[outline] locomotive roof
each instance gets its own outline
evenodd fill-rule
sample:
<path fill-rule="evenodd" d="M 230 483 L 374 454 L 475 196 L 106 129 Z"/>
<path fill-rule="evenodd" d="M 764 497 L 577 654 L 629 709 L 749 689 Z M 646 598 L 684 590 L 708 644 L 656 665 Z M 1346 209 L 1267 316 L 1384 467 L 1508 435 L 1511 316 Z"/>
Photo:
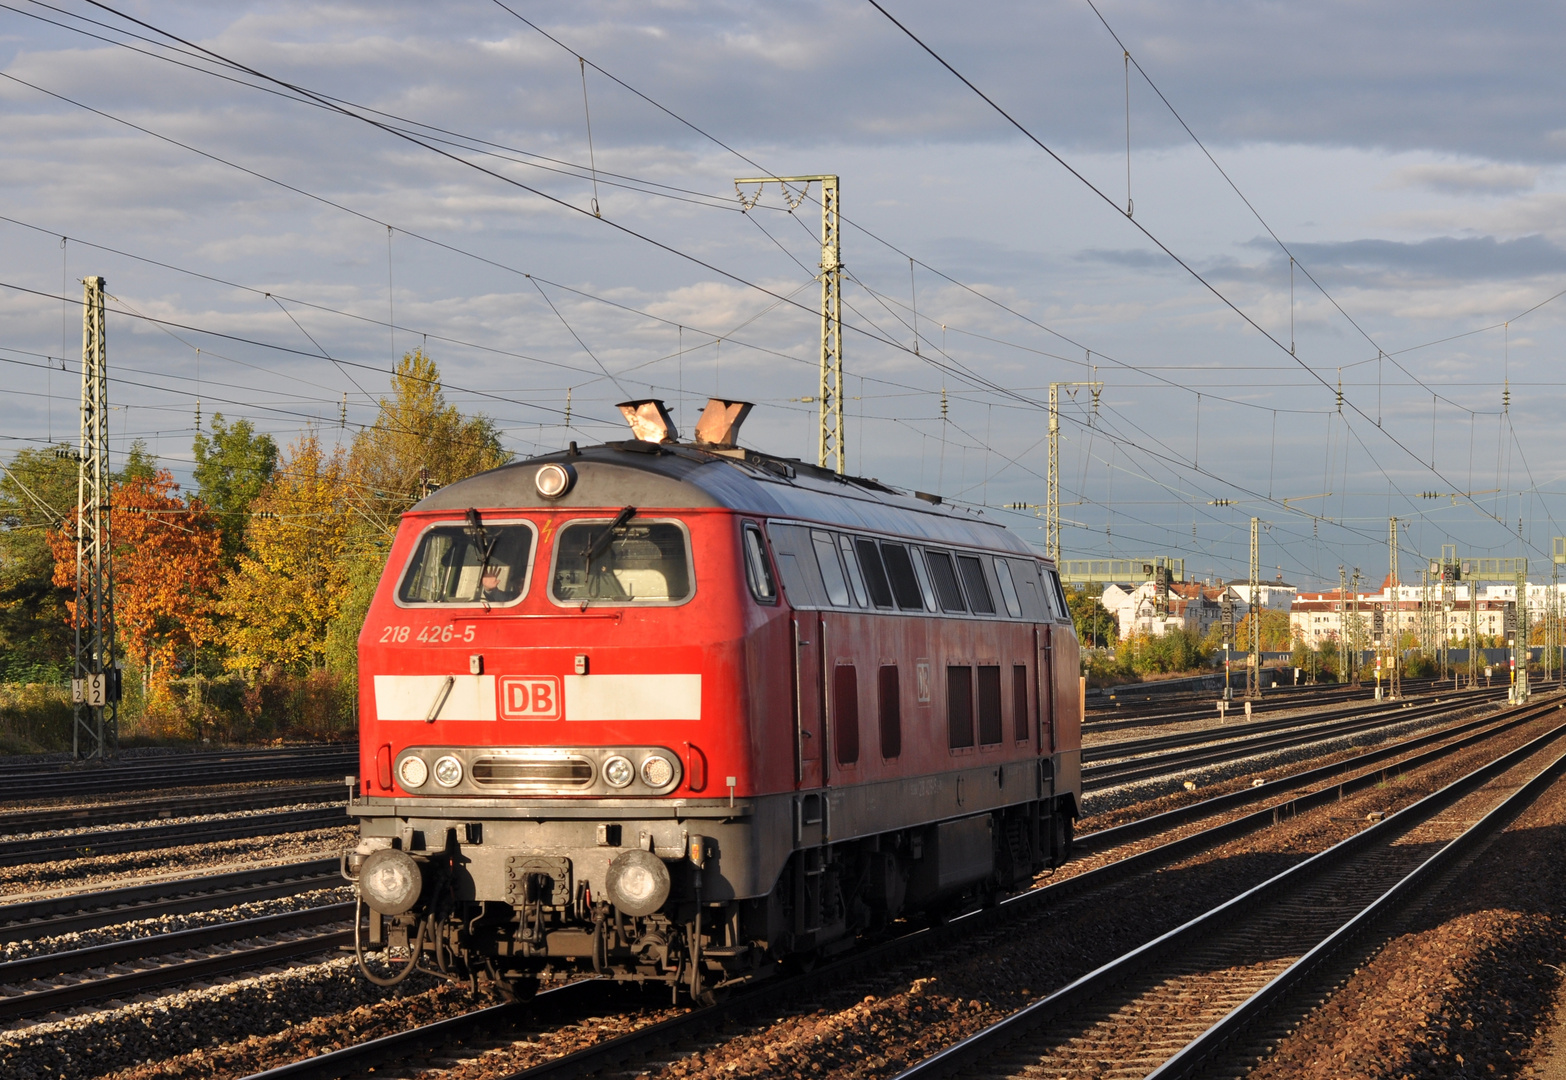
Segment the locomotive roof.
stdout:
<path fill-rule="evenodd" d="M 536 456 L 475 475 L 435 491 L 412 507 L 413 511 L 460 511 L 469 508 L 600 508 L 630 505 L 663 508 L 722 508 L 774 518 L 790 518 L 941 543 L 1037 555 L 1025 542 L 997 523 L 894 489 L 871 479 L 840 475 L 794 459 L 780 458 L 750 450 L 711 450 L 687 444 L 627 440 Z M 558 500 L 540 497 L 533 480 L 539 468 L 552 461 L 571 465 L 578 481 Z"/>

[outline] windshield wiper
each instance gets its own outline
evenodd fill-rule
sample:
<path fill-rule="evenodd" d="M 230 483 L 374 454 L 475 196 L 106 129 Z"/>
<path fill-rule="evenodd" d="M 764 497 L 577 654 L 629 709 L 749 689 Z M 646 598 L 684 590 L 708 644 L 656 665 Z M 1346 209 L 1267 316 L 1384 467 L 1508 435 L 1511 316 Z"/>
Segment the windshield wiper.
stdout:
<path fill-rule="evenodd" d="M 633 506 L 623 507 L 607 528 L 604 533 L 599 536 L 585 554 L 586 562 L 590 565 L 606 552 L 612 542 L 615 531 L 623 527 L 637 512 L 637 508 Z"/>

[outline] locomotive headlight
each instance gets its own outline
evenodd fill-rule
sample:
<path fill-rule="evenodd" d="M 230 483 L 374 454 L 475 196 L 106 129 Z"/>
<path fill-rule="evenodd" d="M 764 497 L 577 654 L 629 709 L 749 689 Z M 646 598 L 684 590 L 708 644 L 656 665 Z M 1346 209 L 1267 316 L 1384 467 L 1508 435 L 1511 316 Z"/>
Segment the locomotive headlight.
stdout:
<path fill-rule="evenodd" d="M 658 910 L 668 898 L 671 884 L 669 871 L 663 861 L 651 852 L 638 848 L 624 851 L 610 862 L 606 877 L 606 887 L 611 902 L 623 913 L 633 916 L 649 915 Z"/>
<path fill-rule="evenodd" d="M 625 757 L 617 755 L 609 758 L 603 763 L 602 774 L 606 783 L 615 788 L 623 788 L 632 782 L 635 777 L 635 769 L 631 762 Z"/>
<path fill-rule="evenodd" d="M 410 755 L 402 760 L 398 768 L 398 774 L 404 788 L 410 790 L 423 786 L 429 778 L 429 768 L 423 759 L 416 755 Z"/>
<path fill-rule="evenodd" d="M 673 780 L 674 772 L 672 764 L 666 759 L 657 755 L 652 755 L 643 760 L 641 767 L 641 774 L 643 781 L 651 788 L 663 788 Z"/>
<path fill-rule="evenodd" d="M 434 773 L 436 781 L 441 785 L 448 788 L 453 787 L 460 783 L 463 777 L 463 767 L 458 759 L 450 755 L 446 755 L 438 758 L 434 765 Z"/>
<path fill-rule="evenodd" d="M 535 475 L 535 487 L 539 494 L 545 498 L 554 499 L 561 497 L 571 488 L 575 478 L 575 470 L 568 465 L 557 463 L 551 463 L 541 466 Z"/>
<path fill-rule="evenodd" d="M 418 899 L 423 887 L 422 873 L 416 861 L 404 851 L 388 848 L 372 851 L 363 861 L 358 878 L 359 886 L 370 908 L 384 915 L 401 915 L 410 910 Z"/>

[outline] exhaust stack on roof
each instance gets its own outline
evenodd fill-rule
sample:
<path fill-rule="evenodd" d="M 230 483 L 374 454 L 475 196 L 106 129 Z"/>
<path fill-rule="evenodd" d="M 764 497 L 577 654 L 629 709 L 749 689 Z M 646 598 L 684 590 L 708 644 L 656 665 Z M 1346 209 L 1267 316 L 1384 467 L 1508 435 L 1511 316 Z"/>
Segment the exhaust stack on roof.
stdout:
<path fill-rule="evenodd" d="M 738 431 L 753 407 L 753 403 L 710 398 L 695 428 L 696 442 L 699 446 L 716 449 L 733 449 L 737 444 Z"/>
<path fill-rule="evenodd" d="M 641 399 L 618 404 L 636 439 L 652 443 L 675 442 L 679 437 L 677 429 L 662 400 L 656 399 Z"/>

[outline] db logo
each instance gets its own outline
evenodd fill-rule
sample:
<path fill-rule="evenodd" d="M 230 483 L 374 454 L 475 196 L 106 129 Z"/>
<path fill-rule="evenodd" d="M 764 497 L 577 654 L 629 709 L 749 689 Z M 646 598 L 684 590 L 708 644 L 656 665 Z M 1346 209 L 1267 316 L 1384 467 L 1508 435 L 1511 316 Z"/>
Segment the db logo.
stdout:
<path fill-rule="evenodd" d="M 553 720 L 561 718 L 561 682 L 558 676 L 503 676 L 498 681 L 501 717 L 505 719 L 530 720 Z"/>

